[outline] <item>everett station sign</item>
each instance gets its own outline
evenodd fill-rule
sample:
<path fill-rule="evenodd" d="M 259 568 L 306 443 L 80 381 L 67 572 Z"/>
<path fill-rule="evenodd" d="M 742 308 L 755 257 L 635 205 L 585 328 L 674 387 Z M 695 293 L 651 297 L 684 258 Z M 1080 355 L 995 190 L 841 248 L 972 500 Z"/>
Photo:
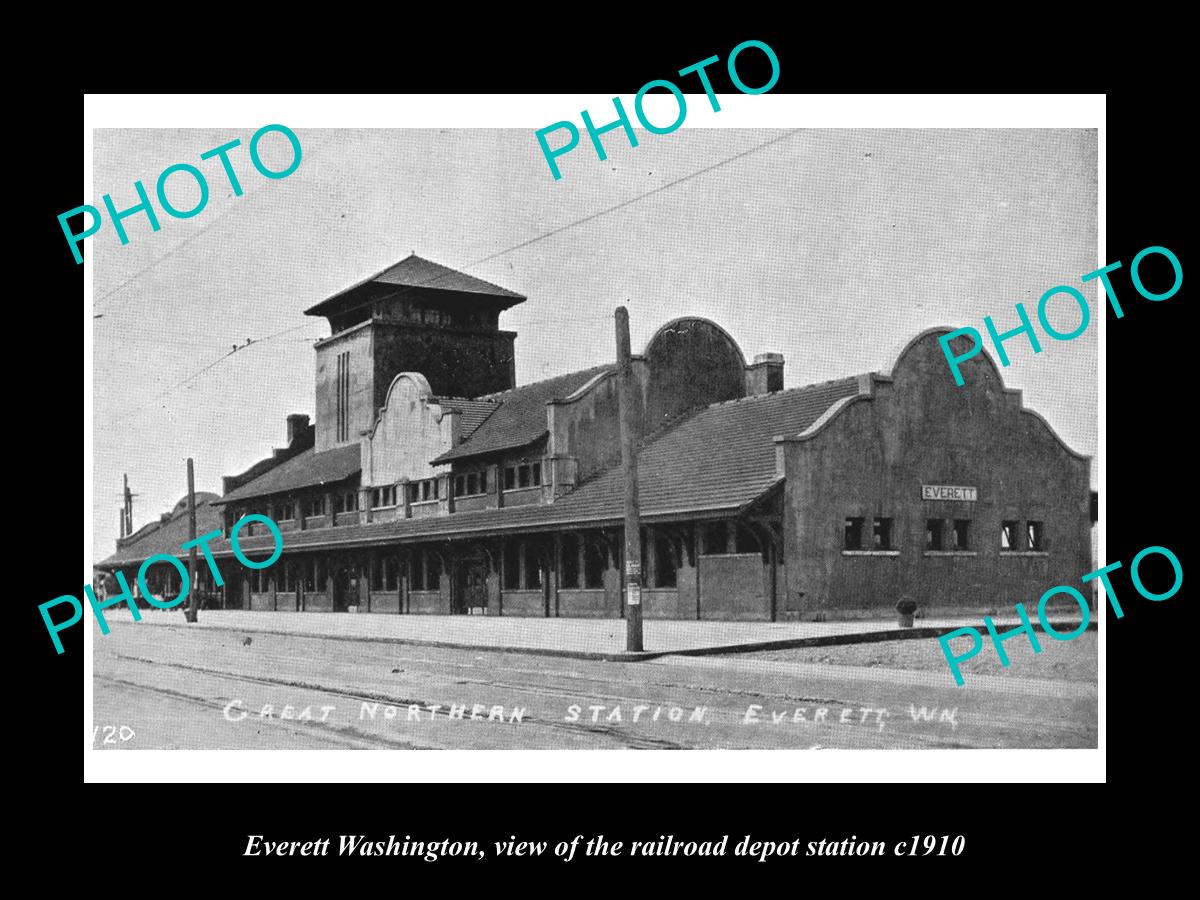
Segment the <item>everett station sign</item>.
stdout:
<path fill-rule="evenodd" d="M 977 502 L 977 487 L 966 486 L 921 485 L 921 492 L 922 500 L 964 501 Z"/>

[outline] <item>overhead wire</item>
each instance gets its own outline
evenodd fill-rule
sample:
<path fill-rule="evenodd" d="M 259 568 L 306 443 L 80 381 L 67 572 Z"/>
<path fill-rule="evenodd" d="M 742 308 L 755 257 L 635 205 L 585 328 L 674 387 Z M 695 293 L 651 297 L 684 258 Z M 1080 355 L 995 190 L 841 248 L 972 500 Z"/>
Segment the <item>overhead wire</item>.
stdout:
<path fill-rule="evenodd" d="M 471 269 L 616 211 L 737 161 L 799 134 L 806 129 L 792 129 L 782 134 L 696 171 L 672 180 L 640 195 L 620 202 L 468 263 L 461 268 Z M 314 324 L 307 322 L 278 331 L 261 339 L 248 339 L 248 344 L 238 345 L 159 393 L 144 404 L 110 421 L 121 421 L 138 412 L 180 387 L 184 386 L 236 354 L 239 350 L 269 342 L 280 336 Z M 419 283 L 403 286 L 388 297 L 402 297 L 420 288 L 428 287 L 447 277 L 458 273 L 454 269 Z M 338 292 L 337 296 L 364 282 L 359 282 L 349 288 Z M 177 251 L 182 243 L 163 257 Z M 104 296 L 111 296 L 119 287 Z"/>

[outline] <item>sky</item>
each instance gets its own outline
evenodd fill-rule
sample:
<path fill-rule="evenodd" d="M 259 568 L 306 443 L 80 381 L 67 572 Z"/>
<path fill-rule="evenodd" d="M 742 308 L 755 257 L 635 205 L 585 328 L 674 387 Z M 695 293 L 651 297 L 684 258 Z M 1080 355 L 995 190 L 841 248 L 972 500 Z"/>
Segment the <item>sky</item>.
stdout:
<path fill-rule="evenodd" d="M 171 219 L 158 206 L 159 232 L 140 213 L 124 221 L 130 242 L 122 247 L 109 221 L 85 246 L 94 259 L 94 544 L 97 561 L 114 552 L 123 473 L 130 475 L 135 529 L 169 511 L 186 493 L 186 457 L 194 457 L 197 490 L 220 492 L 222 475 L 239 473 L 285 442 L 285 415 L 314 412 L 315 340 L 330 333 L 325 319 L 303 316 L 303 310 L 413 253 L 524 294 L 530 299 L 502 315 L 501 328 L 516 331 L 517 384 L 611 361 L 615 355 L 613 309 L 628 306 L 634 352 L 639 352 L 660 325 L 681 315 L 704 315 L 730 331 L 748 358 L 768 350 L 785 355 L 785 388 L 888 367 L 908 338 L 933 325 L 982 327 L 987 314 L 1002 332 L 1019 324 L 1013 304 L 1023 302 L 1033 320 L 1041 294 L 1097 268 L 1097 155 L 1095 130 L 682 129 L 665 137 L 642 133 L 636 149 L 606 135 L 607 161 L 599 161 L 586 142 L 559 160 L 564 178 L 553 180 L 530 129 L 297 129 L 303 160 L 293 175 L 275 181 L 258 175 L 246 152 L 252 129 L 99 129 L 94 132 L 94 206 L 110 193 L 118 211 L 136 204 L 135 179 L 152 195 L 160 171 L 175 163 L 193 163 L 205 173 L 211 190 L 207 206 L 191 219 Z M 1097 436 L 1095 281 L 1083 291 L 1093 306 L 1092 325 L 1069 343 L 1047 339 L 1036 357 L 1023 336 L 1005 344 L 1012 362 L 1002 376 L 1076 451 L 1095 456 Z M 218 163 L 198 156 L 237 137 L 243 144 L 229 154 L 245 194 L 235 196 Z M 274 133 L 259 145 L 265 165 L 281 171 L 292 158 L 287 139 Z M 179 210 L 195 206 L 199 190 L 185 173 L 168 181 L 168 197 Z M 1050 308 L 1050 322 L 1062 333 L 1075 329 L 1080 312 L 1062 299 Z"/>

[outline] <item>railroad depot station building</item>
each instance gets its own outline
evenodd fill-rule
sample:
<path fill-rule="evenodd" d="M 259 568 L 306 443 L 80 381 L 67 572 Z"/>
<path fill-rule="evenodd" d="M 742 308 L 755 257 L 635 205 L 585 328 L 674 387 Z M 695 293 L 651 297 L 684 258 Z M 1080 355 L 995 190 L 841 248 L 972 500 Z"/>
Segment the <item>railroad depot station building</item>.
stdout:
<path fill-rule="evenodd" d="M 197 580 L 207 606 L 256 610 L 621 617 L 623 491 L 615 362 L 516 386 L 513 332 L 500 329 L 500 315 L 526 297 L 413 255 L 305 312 L 328 319 L 332 334 L 316 343 L 315 424 L 305 415 L 286 416 L 286 445 L 240 474 L 224 477 L 223 495 L 197 494 L 197 534 L 220 529 L 224 538 L 211 544 L 225 583 L 217 589 L 201 555 Z M 664 322 L 633 362 L 637 399 L 639 488 L 642 528 L 645 617 L 775 620 L 889 610 L 904 596 L 926 609 L 1006 607 L 1040 597 L 1049 586 L 1074 583 L 1092 568 L 1089 465 L 1003 382 L 986 351 L 963 364 L 964 387 L 956 387 L 937 339 L 944 327 L 915 335 L 886 370 L 784 390 L 784 359 L 764 352 L 749 362 L 726 330 L 702 317 Z M 185 560 L 188 520 L 185 497 L 170 513 L 119 540 L 116 553 L 97 565 L 102 572 L 123 571 L 132 587 L 141 561 L 163 552 Z M 266 570 L 249 570 L 234 560 L 228 539 L 232 524 L 251 511 L 273 518 L 283 533 L 283 556 Z M 148 586 L 160 598 L 178 595 L 178 573 L 162 561 L 148 570 Z M 250 557 L 265 559 L 275 542 L 255 523 L 239 532 L 239 544 Z"/>

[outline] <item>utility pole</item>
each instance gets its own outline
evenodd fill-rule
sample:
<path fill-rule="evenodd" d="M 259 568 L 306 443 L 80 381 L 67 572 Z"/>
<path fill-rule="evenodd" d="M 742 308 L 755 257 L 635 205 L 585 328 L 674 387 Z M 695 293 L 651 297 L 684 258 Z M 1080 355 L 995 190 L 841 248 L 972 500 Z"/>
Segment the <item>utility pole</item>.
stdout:
<path fill-rule="evenodd" d="M 641 603 L 642 567 L 637 472 L 637 433 L 628 313 L 623 305 L 615 310 L 619 393 L 619 411 L 624 483 L 625 586 L 627 633 L 627 652 L 643 652 L 642 608 Z"/>
<path fill-rule="evenodd" d="M 133 533 L 132 524 L 132 494 L 129 489 L 127 473 L 123 475 L 123 493 L 122 498 L 123 502 L 122 511 L 123 524 L 122 529 L 122 536 L 128 536 Z"/>
<path fill-rule="evenodd" d="M 190 590 L 189 607 L 185 613 L 186 622 L 197 623 L 198 608 L 197 597 L 198 593 L 197 576 L 197 546 L 193 543 L 189 550 L 189 578 Z M 196 538 L 196 521 L 193 458 L 187 458 L 187 465 L 188 507 L 189 527 L 189 540 L 194 542 Z"/>

